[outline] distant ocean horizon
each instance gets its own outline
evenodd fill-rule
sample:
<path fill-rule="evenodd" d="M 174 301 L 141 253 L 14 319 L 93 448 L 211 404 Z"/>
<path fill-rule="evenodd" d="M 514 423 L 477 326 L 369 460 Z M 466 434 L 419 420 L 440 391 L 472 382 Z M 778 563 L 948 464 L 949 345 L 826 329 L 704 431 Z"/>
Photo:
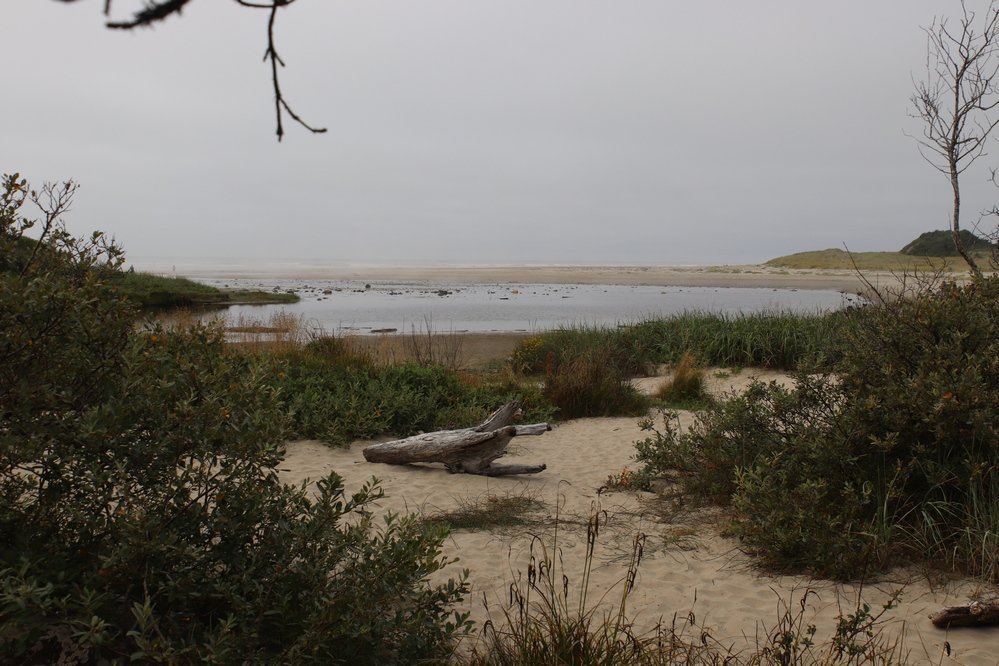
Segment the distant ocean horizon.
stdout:
<path fill-rule="evenodd" d="M 326 270 L 334 271 L 372 269 L 427 268 L 455 269 L 460 268 L 570 268 L 626 267 L 635 268 L 648 266 L 685 269 L 721 265 L 757 265 L 751 262 L 736 263 L 680 262 L 661 263 L 616 261 L 550 261 L 484 262 L 424 260 L 388 261 L 305 258 L 283 259 L 232 257 L 198 258 L 176 257 L 137 256 L 126 258 L 126 269 L 131 266 L 137 271 L 181 277 L 227 275 L 250 278 L 260 276 L 285 277 L 299 273 Z"/>

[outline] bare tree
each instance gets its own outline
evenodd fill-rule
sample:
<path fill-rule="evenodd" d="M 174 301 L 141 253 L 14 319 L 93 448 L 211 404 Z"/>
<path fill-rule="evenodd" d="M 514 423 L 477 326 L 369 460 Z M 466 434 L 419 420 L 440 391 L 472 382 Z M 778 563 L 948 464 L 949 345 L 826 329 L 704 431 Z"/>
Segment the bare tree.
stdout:
<path fill-rule="evenodd" d="M 925 31 L 928 39 L 926 77 L 923 81 L 914 81 L 915 91 L 911 99 L 913 116 L 923 122 L 922 138 L 918 139 L 921 156 L 949 178 L 953 194 L 953 208 L 950 229 L 955 247 L 976 277 L 981 279 L 982 273 L 971 253 L 966 249 L 960 235 L 961 198 L 959 176 L 984 153 L 986 141 L 999 122 L 999 114 L 993 113 L 999 105 L 999 9 L 991 2 L 981 21 L 980 30 L 976 30 L 977 16 L 961 0 L 962 15 L 954 28 L 946 18 L 937 18 Z"/>
<path fill-rule="evenodd" d="M 275 38 L 275 25 L 278 11 L 291 5 L 297 0 L 233 0 L 236 4 L 247 8 L 267 10 L 269 14 L 267 26 L 267 45 L 262 59 L 270 64 L 277 126 L 276 133 L 279 142 L 283 138 L 284 132 L 283 117 L 285 113 L 298 124 L 313 133 L 326 133 L 326 129 L 312 126 L 305 122 L 292 108 L 286 100 L 280 86 L 279 71 L 285 64 L 277 52 Z M 148 0 L 143 3 L 143 8 L 135 12 L 128 20 L 108 20 L 105 26 L 111 29 L 131 30 L 151 26 L 181 12 L 192 0 Z M 110 17 L 112 0 L 104 0 L 104 14 Z M 58 0 L 66 3 L 75 2 L 79 0 Z"/>

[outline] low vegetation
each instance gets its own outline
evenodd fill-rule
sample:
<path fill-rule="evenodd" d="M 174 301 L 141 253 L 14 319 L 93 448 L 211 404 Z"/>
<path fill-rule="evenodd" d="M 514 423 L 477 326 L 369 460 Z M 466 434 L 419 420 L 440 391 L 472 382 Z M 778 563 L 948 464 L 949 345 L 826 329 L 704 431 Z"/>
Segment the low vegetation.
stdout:
<path fill-rule="evenodd" d="M 429 523 L 443 526 L 450 530 L 473 530 L 492 529 L 537 524 L 540 520 L 540 514 L 547 506 L 535 493 L 521 490 L 516 492 L 498 493 L 488 492 L 479 496 L 468 498 L 457 498 L 455 508 L 445 511 L 431 512 L 423 519 Z"/>
<path fill-rule="evenodd" d="M 686 352 L 672 370 L 672 374 L 659 385 L 654 396 L 664 403 L 675 408 L 683 408 L 687 406 L 694 405 L 701 407 L 708 401 L 709 397 L 705 388 L 705 375 L 704 370 L 698 363 L 693 354 Z"/>
<path fill-rule="evenodd" d="M 239 304 L 293 303 L 298 301 L 299 297 L 295 294 L 280 292 L 267 292 L 240 290 L 224 290 L 199 283 L 185 278 L 160 276 L 131 270 L 115 272 L 109 283 L 140 308 L 149 309 L 215 307 Z"/>
<path fill-rule="evenodd" d="M 462 577 L 430 584 L 426 579 L 447 564 L 440 551 L 446 531 L 412 517 L 392 517 L 376 525 L 366 507 L 381 495 L 374 483 L 348 497 L 335 473 L 320 481 L 317 494 L 281 484 L 275 470 L 289 421 L 277 391 L 267 383 L 266 370 L 247 357 L 227 352 L 220 330 L 196 326 L 186 331 L 139 331 L 134 307 L 112 284 L 122 261 L 121 251 L 99 234 L 79 241 L 54 224 L 45 228 L 45 252 L 18 254 L 16 247 L 32 224 L 18 214 L 29 189 L 17 176 L 4 178 L 0 215 L 0 499 L 0 663 L 120 663 L 127 660 L 172 663 L 390 663 L 445 659 L 470 625 L 452 609 L 469 591 Z"/>
<path fill-rule="evenodd" d="M 608 355 L 617 369 L 629 375 L 655 374 L 660 364 L 677 364 L 687 352 L 706 365 L 729 367 L 760 367 L 791 370 L 800 366 L 831 363 L 840 353 L 839 329 L 844 318 L 843 312 L 806 314 L 783 312 L 765 312 L 730 314 L 687 312 L 618 329 L 580 327 L 555 330 L 526 338 L 513 353 L 511 365 L 524 374 L 542 374 L 567 359 L 577 357 L 592 350 Z"/>
<path fill-rule="evenodd" d="M 915 256 L 950 257 L 959 257 L 951 230 L 937 230 L 923 233 L 901 249 L 899 253 Z M 959 234 L 963 247 L 968 251 L 975 254 L 990 253 L 995 245 L 988 240 L 980 237 L 965 229 L 960 229 Z"/>
<path fill-rule="evenodd" d="M 557 409 L 556 415 L 560 418 L 574 418 L 592 416 L 636 415 L 644 413 L 649 405 L 648 399 L 631 384 L 623 364 L 610 346 L 585 348 L 574 355 L 563 355 L 552 360 L 545 373 L 543 388 L 544 397 Z"/>
<path fill-rule="evenodd" d="M 824 250 L 808 251 L 779 257 L 766 261 L 765 265 L 777 268 L 796 269 L 821 269 L 851 271 L 857 269 L 865 271 L 920 272 L 927 273 L 944 272 L 967 273 L 968 267 L 962 257 L 951 254 L 927 255 L 919 255 L 903 251 L 897 252 L 848 252 L 841 249 L 832 248 Z M 985 266 L 989 265 L 991 253 L 988 249 L 972 251 L 971 255 Z M 953 250 L 953 241 L 949 245 Z"/>
<path fill-rule="evenodd" d="M 766 262 L 766 266 L 794 269 L 869 270 L 917 273 L 955 272 L 964 273 L 970 269 L 957 250 L 950 230 L 938 230 L 924 233 L 896 252 L 853 252 L 835 248 L 802 252 L 775 258 Z M 963 245 L 975 260 L 986 266 L 996 255 L 996 243 L 976 236 L 968 230 L 960 230 Z"/>
<path fill-rule="evenodd" d="M 847 312 L 840 327 L 841 355 L 829 373 L 799 374 L 793 387 L 755 383 L 744 395 L 709 407 L 686 433 L 668 415 L 661 427 L 645 422 L 652 435 L 637 445 L 646 477 L 669 476 L 694 495 L 735 508 L 734 530 L 772 566 L 839 578 L 855 578 L 905 561 L 925 561 L 992 581 L 999 579 L 999 374 L 999 276 L 964 285 L 924 284 L 904 300 L 887 295 L 876 305 Z"/>
<path fill-rule="evenodd" d="M 581 572 L 566 571 L 561 559 L 557 537 L 549 544 L 538 538 L 532 542 L 530 564 L 526 576 L 518 577 L 510 586 L 509 599 L 487 623 L 470 655 L 459 660 L 468 666 L 517 666 L 525 664 L 550 664 L 664 666 L 683 664 L 692 666 L 782 664 L 880 664 L 885 666 L 908 663 L 899 638 L 886 632 L 887 614 L 896 601 L 892 600 L 875 610 L 862 602 L 843 611 L 828 634 L 807 618 L 811 591 L 805 590 L 800 599 L 780 599 L 773 624 L 763 621 L 755 644 L 740 650 L 715 639 L 707 628 L 695 624 L 695 612 L 675 613 L 669 622 L 662 620 L 648 631 L 638 628 L 628 613 L 629 600 L 637 584 L 645 543 L 643 535 L 636 536 L 626 569 L 618 586 L 600 599 L 590 597 L 589 578 L 601 526 L 601 512 L 594 511 L 587 524 L 585 560 Z"/>
<path fill-rule="evenodd" d="M 292 347 L 279 351 L 234 352 L 250 355 L 261 368 L 262 381 L 276 393 L 289 418 L 289 436 L 318 439 L 337 445 L 347 444 L 356 439 L 388 434 L 403 437 L 419 432 L 466 427 L 480 423 L 497 407 L 512 400 L 519 400 L 525 411 L 525 418 L 534 421 L 547 421 L 553 412 L 537 386 L 505 378 L 491 379 L 467 378 L 440 365 L 423 365 L 413 362 L 386 365 L 376 364 L 367 354 L 340 338 L 320 337 L 300 347 Z"/>

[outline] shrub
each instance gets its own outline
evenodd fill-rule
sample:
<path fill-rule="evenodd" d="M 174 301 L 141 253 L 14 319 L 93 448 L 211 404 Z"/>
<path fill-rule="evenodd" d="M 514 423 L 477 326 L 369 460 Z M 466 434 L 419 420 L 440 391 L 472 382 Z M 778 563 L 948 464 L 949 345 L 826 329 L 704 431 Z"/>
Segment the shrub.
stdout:
<path fill-rule="evenodd" d="M 572 418 L 589 416 L 634 415 L 644 413 L 648 406 L 648 400 L 629 383 L 623 371 L 616 362 L 612 350 L 606 347 L 583 350 L 579 355 L 559 361 L 545 377 L 544 392 L 546 398 L 557 408 L 559 417 Z"/>
<path fill-rule="evenodd" d="M 320 439 L 335 445 L 344 445 L 358 438 L 367 438 L 388 433 L 402 437 L 425 431 L 466 427 L 479 423 L 500 405 L 513 400 L 521 401 L 528 419 L 545 420 L 551 415 L 551 408 L 535 387 L 504 381 L 477 382 L 474 386 L 462 380 L 461 374 L 441 366 L 406 363 L 383 366 L 375 364 L 369 356 L 341 339 L 325 337 L 309 342 L 304 348 L 270 353 L 246 351 L 266 368 L 264 381 L 278 393 L 290 420 L 290 436 Z"/>
<path fill-rule="evenodd" d="M 225 353 L 221 329 L 198 327 L 186 331 L 138 330 L 132 307 L 115 293 L 109 279 L 120 266 L 121 252 L 98 235 L 85 242 L 72 238 L 50 217 L 31 253 L 7 252 L 20 244 L 31 223 L 18 216 L 27 184 L 7 176 L 0 217 L 0 284 L 0 534 L 0 661 L 15 663 L 98 663 L 115 661 L 389 663 L 442 657 L 468 623 L 449 609 L 468 591 L 463 579 L 430 586 L 425 579 L 447 563 L 439 554 L 444 531 L 411 518 L 390 517 L 377 529 L 365 507 L 381 495 L 372 483 L 348 498 L 336 474 L 318 482 L 318 496 L 281 484 L 275 470 L 287 421 L 275 391 L 265 383 L 265 371 L 246 357 Z"/>
<path fill-rule="evenodd" d="M 775 566 L 803 568 L 838 577 L 853 577 L 903 558 L 927 559 L 993 580 L 999 579 L 999 447 L 999 306 L 999 278 L 990 278 L 963 287 L 951 284 L 920 290 L 909 298 L 884 298 L 879 305 L 851 310 L 842 324 L 843 355 L 833 376 L 799 376 L 793 389 L 755 383 L 744 396 L 710 407 L 686 434 L 670 424 L 637 445 L 646 477 L 675 473 L 688 490 L 721 501 L 731 501 L 737 510 L 735 530 Z"/>

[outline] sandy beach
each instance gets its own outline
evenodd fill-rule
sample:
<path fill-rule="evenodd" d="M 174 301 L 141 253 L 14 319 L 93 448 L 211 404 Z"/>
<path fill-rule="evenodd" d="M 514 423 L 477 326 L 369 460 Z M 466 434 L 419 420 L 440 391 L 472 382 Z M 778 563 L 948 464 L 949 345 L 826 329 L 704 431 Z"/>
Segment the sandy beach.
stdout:
<path fill-rule="evenodd" d="M 137 269 L 170 275 L 180 275 L 214 278 L 277 278 L 347 280 L 425 281 L 435 283 L 497 283 L 647 285 L 691 287 L 747 287 L 833 290 L 855 293 L 861 289 L 862 283 L 853 271 L 814 269 L 786 269 L 757 265 L 689 266 L 546 266 L 540 265 L 498 266 L 344 266 L 321 264 L 267 262 L 255 264 L 217 262 L 207 266 L 199 264 L 170 264 L 155 262 L 138 262 Z M 889 273 L 864 272 L 874 282 L 892 279 Z"/>
<path fill-rule="evenodd" d="M 918 572 L 898 571 L 865 585 L 840 585 L 799 576 L 774 576 L 757 570 L 736 541 L 723 535 L 724 515 L 704 510 L 672 518 L 664 517 L 652 493 L 607 490 L 608 476 L 634 467 L 634 442 L 643 437 L 636 418 L 590 418 L 562 422 L 546 435 L 516 441 L 508 462 L 546 463 L 549 469 L 534 476 L 495 478 L 449 473 L 437 465 L 391 466 L 366 463 L 360 451 L 369 442 L 356 442 L 347 449 L 334 449 L 316 441 L 290 442 L 279 472 L 287 483 L 299 483 L 335 471 L 345 478 L 349 492 L 376 475 L 386 493 L 378 509 L 432 514 L 467 502 L 488 502 L 490 497 L 527 494 L 544 502 L 531 524 L 520 528 L 456 530 L 444 544 L 445 555 L 460 560 L 444 573 L 455 576 L 463 568 L 469 569 L 472 592 L 465 605 L 479 625 L 490 617 L 497 622 L 511 582 L 525 571 L 532 552 L 541 542 L 553 550 L 555 515 L 559 516 L 557 544 L 571 587 L 579 584 L 586 542 L 585 522 L 592 511 L 601 510 L 604 522 L 598 540 L 588 599 L 616 606 L 635 534 L 646 534 L 645 552 L 634 591 L 628 601 L 628 611 L 639 627 L 652 627 L 662 619 L 668 623 L 676 613 L 684 621 L 694 618 L 688 633 L 694 640 L 707 630 L 714 639 L 736 651 L 749 648 L 773 626 L 784 603 L 794 609 L 809 590 L 805 619 L 817 625 L 817 642 L 833 634 L 838 614 L 851 611 L 861 599 L 876 610 L 900 589 L 901 603 L 888 613 L 887 632 L 901 637 L 913 663 L 999 665 L 999 628 L 943 631 L 933 628 L 926 616 L 946 606 L 962 603 L 979 588 L 971 581 L 932 582 Z M 740 390 L 754 377 L 785 382 L 787 377 L 768 371 L 745 370 L 736 375 L 710 374 L 710 390 L 717 394 Z M 636 381 L 642 390 L 651 391 L 662 378 L 650 377 Z M 690 425 L 693 414 L 680 412 L 682 426 Z"/>

